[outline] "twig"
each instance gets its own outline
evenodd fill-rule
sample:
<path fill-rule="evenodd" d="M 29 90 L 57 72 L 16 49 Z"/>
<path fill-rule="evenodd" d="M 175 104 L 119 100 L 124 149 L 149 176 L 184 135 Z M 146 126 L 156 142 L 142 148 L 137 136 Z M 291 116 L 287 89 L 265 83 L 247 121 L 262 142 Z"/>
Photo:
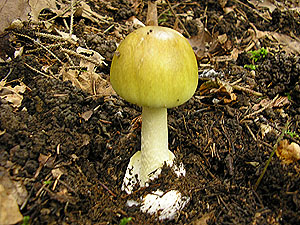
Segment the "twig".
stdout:
<path fill-rule="evenodd" d="M 279 94 L 277 94 L 275 98 L 271 101 L 264 107 L 252 113 L 245 116 L 240 122 L 242 122 L 246 119 L 251 118 L 253 116 L 262 112 L 266 109 L 270 107 L 275 102 L 279 96 Z"/>
<path fill-rule="evenodd" d="M 76 42 L 75 41 L 71 39 L 71 36 L 67 38 L 65 37 L 54 35 L 45 33 L 35 32 L 34 34 L 39 37 L 42 37 L 47 38 L 52 40 L 61 41 L 66 41 L 70 43 L 71 44 L 75 45 L 78 43 Z"/>
<path fill-rule="evenodd" d="M 34 68 L 28 64 L 26 63 L 24 63 L 24 65 L 33 71 L 39 74 L 49 78 L 53 78 L 58 79 L 56 77 L 52 76 L 50 76 Z"/>
<path fill-rule="evenodd" d="M 46 21 L 45 22 L 50 22 L 55 19 L 61 16 L 62 16 L 68 12 L 71 8 L 70 6 L 68 7 L 61 13 L 53 17 Z M 78 4 L 83 0 L 79 0 L 75 2 L 74 5 Z M 42 21 L 40 22 L 44 22 L 45 21 Z"/>
<path fill-rule="evenodd" d="M 167 0 L 166 1 L 172 13 L 177 20 L 178 18 L 178 20 L 180 24 L 184 30 L 186 34 L 188 37 L 189 38 L 191 38 L 191 36 L 187 30 L 186 29 L 184 25 L 180 19 L 179 19 L 177 14 L 175 13 L 169 1 Z"/>
<path fill-rule="evenodd" d="M 64 45 L 68 43 L 59 43 L 57 44 L 53 44 L 45 46 L 48 50 L 49 49 L 63 46 Z M 32 53 L 37 52 L 43 49 L 44 48 L 39 47 L 41 48 L 29 49 L 31 50 L 26 50 L 26 53 Z"/>
<path fill-rule="evenodd" d="M 104 34 L 114 27 L 114 24 L 113 24 L 107 28 L 103 33 Z"/>
<path fill-rule="evenodd" d="M 70 28 L 69 33 L 70 39 L 72 37 L 73 29 L 74 15 L 74 6 L 73 1 L 75 0 L 71 0 L 70 3 L 71 11 L 70 24 Z"/>
<path fill-rule="evenodd" d="M 117 197 L 117 195 L 112 192 L 107 186 L 99 181 L 98 181 L 102 187 L 110 193 L 113 197 Z"/>
<path fill-rule="evenodd" d="M 164 10 L 158 17 L 158 19 L 167 12 L 170 10 L 168 9 Z M 177 4 L 172 6 L 172 10 L 173 9 L 177 7 L 181 4 L 183 3 L 177 3 Z"/>
<path fill-rule="evenodd" d="M 273 156 L 276 151 L 278 143 L 281 141 L 288 128 L 290 122 L 288 121 L 290 120 L 288 120 L 285 125 L 285 126 L 282 131 L 281 134 L 277 140 L 274 146 L 273 145 L 273 150 L 269 157 L 269 158 L 260 176 L 257 180 L 253 188 L 253 189 L 255 192 L 260 183 L 270 163 Z"/>
<path fill-rule="evenodd" d="M 256 14 L 264 20 L 268 22 L 270 22 L 270 20 L 262 16 L 257 10 L 252 8 L 239 0 L 234 0 L 235 2 L 240 4 L 249 9 L 249 10 L 253 10 Z"/>
<path fill-rule="evenodd" d="M 12 73 L 13 69 L 11 67 L 8 73 L 2 80 L 6 80 L 11 73 Z"/>
<path fill-rule="evenodd" d="M 74 55 L 75 56 L 83 59 L 94 64 L 95 64 L 95 65 L 100 67 L 104 62 L 99 61 L 101 62 L 99 62 L 83 55 L 71 50 L 63 48 L 61 48 L 61 51 L 71 55 Z"/>
<path fill-rule="evenodd" d="M 148 8 L 147 12 L 146 25 L 149 26 L 158 26 L 157 11 L 157 1 L 153 1 L 149 0 L 148 3 Z"/>
<path fill-rule="evenodd" d="M 255 95 L 260 97 L 264 95 L 263 94 L 259 92 L 257 92 L 248 88 L 236 85 L 232 85 L 232 88 L 236 90 L 241 91 Z"/>
<path fill-rule="evenodd" d="M 14 33 L 15 35 L 20 36 L 26 38 L 30 40 L 35 44 L 41 47 L 45 50 L 50 54 L 57 60 L 62 64 L 64 63 L 53 53 L 53 52 L 48 49 L 43 45 L 38 42 L 32 38 L 26 35 L 17 33 Z"/>
<path fill-rule="evenodd" d="M 245 125 L 253 139 L 257 142 L 257 139 L 254 134 L 246 122 Z"/>
<path fill-rule="evenodd" d="M 240 82 L 241 82 L 243 78 L 241 78 L 229 84 L 232 86 L 235 85 Z"/>

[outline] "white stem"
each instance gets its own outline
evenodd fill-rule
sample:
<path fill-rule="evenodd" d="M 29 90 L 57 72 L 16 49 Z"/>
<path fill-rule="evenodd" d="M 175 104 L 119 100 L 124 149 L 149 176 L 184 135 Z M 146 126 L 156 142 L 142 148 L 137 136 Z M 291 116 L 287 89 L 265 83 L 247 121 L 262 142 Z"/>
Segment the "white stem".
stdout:
<path fill-rule="evenodd" d="M 142 123 L 141 146 L 141 165 L 140 176 L 141 186 L 145 185 L 145 182 L 149 180 L 150 176 L 149 175 L 162 167 L 164 163 L 168 161 L 173 160 L 174 156 L 168 149 L 168 139 L 167 116 L 167 108 L 157 108 L 143 107 L 142 114 Z"/>

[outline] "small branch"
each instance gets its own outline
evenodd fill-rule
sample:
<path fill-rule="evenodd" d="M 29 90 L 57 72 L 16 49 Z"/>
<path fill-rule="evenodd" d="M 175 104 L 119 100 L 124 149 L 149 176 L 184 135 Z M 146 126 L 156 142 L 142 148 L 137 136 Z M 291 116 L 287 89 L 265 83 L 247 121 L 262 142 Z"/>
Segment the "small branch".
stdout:
<path fill-rule="evenodd" d="M 146 21 L 146 25 L 149 26 L 158 26 L 157 11 L 157 2 L 156 0 L 154 1 L 149 0 L 148 3 L 148 8 Z"/>
<path fill-rule="evenodd" d="M 177 20 L 178 18 L 178 20 L 180 24 L 184 30 L 186 34 L 188 37 L 189 38 L 191 38 L 191 36 L 187 30 L 186 29 L 184 25 L 177 15 L 174 11 L 169 1 L 167 0 L 166 1 L 172 13 Z"/>
<path fill-rule="evenodd" d="M 66 41 L 70 43 L 71 44 L 75 45 L 78 43 L 76 42 L 75 41 L 71 39 L 71 37 L 68 38 L 60 36 L 49 34 L 45 33 L 35 32 L 34 34 L 39 37 L 42 37 L 47 38 L 52 40 L 61 41 Z"/>
<path fill-rule="evenodd" d="M 260 97 L 264 95 L 263 94 L 259 92 L 257 92 L 248 88 L 247 88 L 240 86 L 236 85 L 232 85 L 232 88 L 239 91 L 243 91 L 243 92 L 255 95 Z"/>
<path fill-rule="evenodd" d="M 43 45 L 38 42 L 32 38 L 26 35 L 17 33 L 14 33 L 15 35 L 20 36 L 26 38 L 30 40 L 35 44 L 41 47 L 45 50 L 50 54 L 57 60 L 62 64 L 64 63 L 53 53 L 53 52 L 48 49 Z"/>
<path fill-rule="evenodd" d="M 257 139 L 252 131 L 247 123 L 245 123 L 245 125 L 253 139 L 255 140 L 256 143 L 257 141 Z"/>
<path fill-rule="evenodd" d="M 281 141 L 288 128 L 290 122 L 288 121 L 290 120 L 288 120 L 285 125 L 285 126 L 282 131 L 281 134 L 277 140 L 274 146 L 273 145 L 273 150 L 269 157 L 269 158 L 260 176 L 257 180 L 253 188 L 253 189 L 255 192 L 260 183 L 270 163 L 273 156 L 276 151 L 278 143 Z"/>
<path fill-rule="evenodd" d="M 70 2 L 71 6 L 70 5 L 71 9 L 71 13 L 70 22 L 70 28 L 69 33 L 70 39 L 72 37 L 73 29 L 74 14 L 74 6 L 73 1 L 75 0 L 71 0 Z"/>
<path fill-rule="evenodd" d="M 52 76 L 50 76 L 34 68 L 28 64 L 26 63 L 23 64 L 31 70 L 35 72 L 48 78 L 53 78 L 58 79 L 56 77 Z"/>
<path fill-rule="evenodd" d="M 107 186 L 99 181 L 98 181 L 100 185 L 114 197 L 117 197 L 117 195 L 112 192 Z"/>
<path fill-rule="evenodd" d="M 98 67 L 102 66 L 102 62 L 104 65 L 104 62 L 99 61 L 101 62 L 99 62 L 83 55 L 71 50 L 63 48 L 61 48 L 61 51 L 70 55 L 73 55 L 79 58 L 83 59 L 96 65 L 96 66 L 100 66 Z"/>
<path fill-rule="evenodd" d="M 240 122 L 242 122 L 247 119 L 251 118 L 253 116 L 262 112 L 266 109 L 270 107 L 270 106 L 274 104 L 274 102 L 278 99 L 279 95 L 278 93 L 275 98 L 271 101 L 264 107 L 252 113 L 245 116 Z"/>

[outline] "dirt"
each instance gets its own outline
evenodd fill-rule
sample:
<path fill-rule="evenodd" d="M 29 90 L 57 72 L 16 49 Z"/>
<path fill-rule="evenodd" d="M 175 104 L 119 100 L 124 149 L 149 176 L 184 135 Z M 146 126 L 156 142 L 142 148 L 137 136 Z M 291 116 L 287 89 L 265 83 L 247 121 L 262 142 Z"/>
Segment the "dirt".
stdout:
<path fill-rule="evenodd" d="M 0 131 L 5 131 L 0 137 L 0 169 L 9 173 L 10 178 L 19 182 L 27 188 L 28 196 L 20 211 L 25 216 L 30 216 L 29 224 L 119 224 L 122 218 L 131 217 L 129 224 L 300 224 L 300 161 L 287 164 L 274 155 L 258 187 L 254 188 L 287 121 L 289 121 L 289 130 L 300 134 L 300 68 L 299 55 L 287 53 L 279 48 L 274 48 L 267 42 L 261 42 L 262 46 L 254 46 L 268 48 L 270 53 L 255 63 L 256 69 L 251 71 L 243 65 L 253 63 L 250 53 L 240 52 L 238 59 L 219 62 L 214 60 L 214 55 L 198 60 L 200 75 L 202 71 L 201 64 L 210 63 L 217 72 L 219 79 L 231 83 L 241 79 L 239 84 L 263 95 L 259 96 L 246 91 L 234 89 L 236 100 L 226 101 L 229 93 L 212 92 L 203 96 L 200 88 L 207 80 L 199 77 L 199 84 L 195 94 L 188 102 L 179 107 L 168 109 L 169 148 L 186 167 L 186 176 L 178 178 L 169 168 L 165 167 L 160 177 L 146 188 L 138 189 L 130 196 L 121 190 L 124 175 L 131 156 L 140 149 L 141 108 L 125 101 L 115 94 L 95 97 L 59 77 L 61 64 L 45 51 L 26 53 L 10 62 L 0 63 L 0 80 L 8 75 L 7 82 L 14 87 L 21 80 L 27 87 L 21 106 L 16 108 L 4 101 L 0 101 Z M 227 1 L 227 7 L 240 7 L 248 17 L 238 26 L 234 26 L 239 18 L 234 12 L 225 14 L 220 4 L 215 1 L 205 1 L 201 4 L 195 1 L 187 1 L 174 8 L 177 13 L 185 14 L 189 11 L 193 12 L 192 21 L 200 18 L 211 34 L 227 34 L 234 47 L 240 45 L 235 41 L 242 37 L 253 24 L 262 31 L 275 31 L 284 34 L 292 32 L 299 38 L 299 17 L 292 11 L 274 10 L 269 22 L 253 15 L 252 7 L 241 6 L 237 1 Z M 79 45 L 99 52 L 105 59 L 106 64 L 96 70 L 104 79 L 108 79 L 110 64 L 117 45 L 133 28 L 124 24 L 133 15 L 145 22 L 147 1 L 87 1 L 95 12 L 113 17 L 114 27 L 104 33 L 110 24 L 99 25 L 79 17 L 74 20 L 74 33 L 79 39 Z M 162 190 L 178 189 L 191 198 L 189 203 L 173 221 L 158 221 L 155 216 L 141 213 L 138 207 L 126 207 L 127 200 L 137 198 L 158 188 Z M 12 55 L 11 49 L 23 45 L 26 51 L 37 47 L 25 37 L 16 35 L 13 40 L 5 36 L 0 40 L 10 47 L 1 51 L 1 56 Z M 273 100 L 277 95 L 289 99 L 288 104 L 268 107 L 258 113 L 253 107 L 264 99 Z M 177 23 L 172 13 L 165 13 L 161 25 L 172 27 Z M 32 28 L 30 24 L 19 31 L 13 31 L 36 38 Z M 65 64 L 68 60 L 58 47 L 52 50 Z M 43 71 L 43 66 L 48 66 L 50 76 L 43 75 L 25 65 L 29 65 L 39 71 Z M 196 35 L 199 28 L 185 23 L 190 34 Z M 300 144 L 300 138 L 284 134 L 283 138 Z M 158 15 L 168 9 L 168 4 L 158 6 Z M 58 18 L 54 24 L 62 29 L 64 23 Z M 270 132 L 264 133 L 262 124 L 271 127 Z M 52 44 L 51 40 L 42 37 L 42 43 Z M 182 1 L 169 1 L 173 5 Z M 293 5 L 286 3 L 286 7 L 299 6 Z M 58 180 L 56 171 L 61 174 Z M 14 36 L 11 30 L 8 35 Z"/>

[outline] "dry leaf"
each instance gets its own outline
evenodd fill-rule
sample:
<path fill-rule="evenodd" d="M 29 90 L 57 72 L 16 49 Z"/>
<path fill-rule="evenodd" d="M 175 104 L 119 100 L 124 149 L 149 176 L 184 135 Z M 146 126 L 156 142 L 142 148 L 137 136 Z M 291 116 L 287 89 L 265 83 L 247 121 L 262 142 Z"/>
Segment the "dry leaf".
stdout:
<path fill-rule="evenodd" d="M 132 16 L 126 21 L 126 25 L 127 25 L 129 26 L 137 29 L 138 28 L 143 27 L 146 25 L 143 23 L 138 19 L 134 16 Z"/>
<path fill-rule="evenodd" d="M 63 65 L 61 72 L 64 81 L 69 80 L 71 81 L 73 85 L 91 94 L 99 97 L 111 95 L 115 93 L 112 88 L 109 82 L 104 79 L 98 74 L 95 72 L 96 68 L 96 64 L 98 65 L 104 62 L 104 58 L 97 52 L 92 50 L 86 49 L 79 47 L 77 49 L 77 53 L 82 54 L 83 52 L 86 59 L 81 59 L 80 64 L 81 67 L 86 67 L 87 69 L 86 71 L 72 70 L 66 70 Z"/>
<path fill-rule="evenodd" d="M 295 162 L 299 160 L 300 160 L 300 147 L 297 143 L 293 142 L 290 145 L 288 140 L 285 139 L 279 142 L 276 152 L 277 156 L 281 159 L 283 163 L 288 164 Z"/>
<path fill-rule="evenodd" d="M 273 129 L 269 124 L 265 124 L 261 123 L 260 126 L 261 131 L 262 135 L 262 138 L 264 138 L 266 134 L 272 131 L 273 131 Z"/>
<path fill-rule="evenodd" d="M 193 225 L 207 225 L 208 220 L 212 219 L 214 216 L 214 212 L 209 212 L 211 213 L 206 213 L 203 215 L 202 216 L 200 219 L 198 219 L 191 224 Z"/>
<path fill-rule="evenodd" d="M 23 96 L 20 94 L 24 93 L 27 87 L 26 86 L 24 83 L 20 83 L 20 85 L 15 85 L 17 86 L 12 87 L 8 85 L 6 87 L 6 81 L 4 80 L 3 79 L 0 83 L 0 98 L 1 102 L 8 102 L 12 104 L 12 106 L 17 108 L 20 107 L 23 99 Z"/>
<path fill-rule="evenodd" d="M 81 117 L 86 121 L 88 121 L 92 115 L 93 114 L 93 110 L 88 110 L 90 111 L 87 111 L 83 113 L 82 113 Z"/>
<path fill-rule="evenodd" d="M 276 7 L 272 2 L 275 2 L 273 1 L 271 2 L 270 0 L 262 0 L 264 1 L 258 0 L 247 0 L 250 2 L 257 8 L 259 9 L 259 8 L 263 9 L 266 8 L 271 12 L 273 12 L 276 8 Z"/>
<path fill-rule="evenodd" d="M 58 168 L 51 170 L 52 175 L 54 178 L 58 178 L 62 176 L 63 174 L 63 172 L 59 169 L 61 168 Z"/>
<path fill-rule="evenodd" d="M 19 210 L 19 206 L 17 205 L 22 205 L 27 197 L 28 195 L 27 191 L 23 184 L 19 181 L 15 181 L 10 179 L 8 172 L 4 171 L 0 171 L 2 174 L 0 177 L 0 223 L 1 225 L 10 224 L 14 224 L 19 222 L 22 221 L 23 217 Z"/>
<path fill-rule="evenodd" d="M 287 96 L 282 96 L 277 99 L 276 100 L 275 102 L 270 105 L 270 107 L 272 107 L 273 109 L 273 107 L 277 108 L 282 107 L 286 105 L 289 105 L 290 103 L 290 101 L 289 101 Z M 265 107 L 273 101 L 269 99 L 262 99 L 259 103 L 255 104 L 252 108 L 255 112 L 257 110 L 261 107 Z"/>
<path fill-rule="evenodd" d="M 200 96 L 203 96 L 208 94 L 212 94 L 217 95 L 218 99 L 223 99 L 224 103 L 226 104 L 236 100 L 237 97 L 236 96 L 233 92 L 233 90 L 232 86 L 228 83 L 224 81 L 222 81 L 218 78 L 214 79 L 212 79 L 202 84 L 199 89 L 200 93 Z"/>
<path fill-rule="evenodd" d="M 56 0 L 29 0 L 29 4 L 31 9 L 30 15 L 33 17 L 31 18 L 33 22 L 38 22 L 38 17 L 40 13 L 43 9 L 48 8 L 46 9 L 56 10 Z"/>
<path fill-rule="evenodd" d="M 38 22 L 38 17 L 42 9 L 43 9 L 47 8 L 56 10 L 56 0 L 1 0 L 0 3 L 0 33 L 4 31 L 4 29 L 9 27 L 12 22 L 17 19 L 19 19 L 22 21 L 27 21 L 30 19 L 34 22 Z"/>
<path fill-rule="evenodd" d="M 198 59 L 202 59 L 202 58 L 207 56 L 208 51 L 207 46 L 208 43 L 212 42 L 212 38 L 208 31 L 205 28 L 203 24 L 200 19 L 196 19 L 195 22 L 196 20 L 195 24 L 197 25 L 198 33 L 197 35 L 192 37 L 189 39 L 188 40 L 194 51 Z"/>
<path fill-rule="evenodd" d="M 17 203 L 15 199 L 10 195 L 8 195 L 4 187 L 0 184 L 0 224 L 3 225 L 15 224 L 21 221 L 22 221 L 23 217 L 19 210 L 18 204 Z"/>

